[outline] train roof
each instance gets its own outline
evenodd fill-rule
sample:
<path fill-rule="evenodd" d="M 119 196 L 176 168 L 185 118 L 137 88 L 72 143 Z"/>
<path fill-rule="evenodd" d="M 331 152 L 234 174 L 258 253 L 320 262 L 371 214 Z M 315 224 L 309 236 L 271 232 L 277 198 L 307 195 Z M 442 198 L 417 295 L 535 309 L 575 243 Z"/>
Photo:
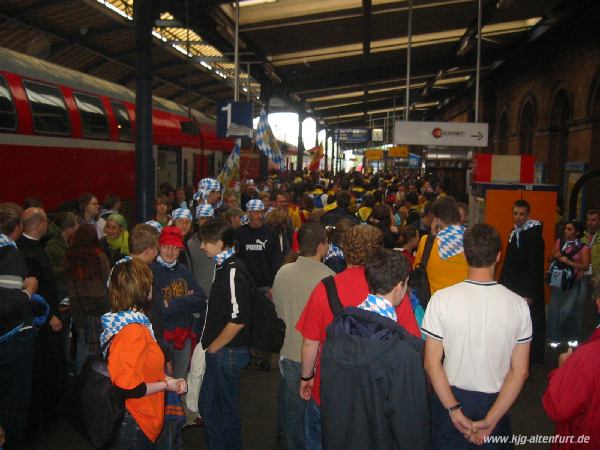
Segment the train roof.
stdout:
<path fill-rule="evenodd" d="M 135 93 L 126 87 L 89 75 L 24 54 L 0 47 L 0 70 L 17 74 L 25 77 L 54 83 L 54 84 L 67 86 L 74 89 L 106 96 L 115 99 L 135 103 Z M 153 107 L 171 113 L 181 115 L 187 115 L 187 109 L 172 101 L 160 97 L 152 96 Z M 192 110 L 192 114 L 199 122 L 214 123 L 213 120 L 196 110 Z"/>

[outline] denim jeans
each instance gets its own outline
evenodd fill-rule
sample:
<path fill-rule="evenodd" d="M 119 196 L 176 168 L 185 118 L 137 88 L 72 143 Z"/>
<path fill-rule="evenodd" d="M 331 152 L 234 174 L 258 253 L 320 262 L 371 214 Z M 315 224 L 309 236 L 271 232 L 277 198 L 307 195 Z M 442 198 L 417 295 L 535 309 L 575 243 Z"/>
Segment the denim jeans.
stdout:
<path fill-rule="evenodd" d="M 480 446 L 470 443 L 454 425 L 448 412 L 434 393 L 432 401 L 432 417 L 431 450 L 477 450 L 481 449 L 488 450 L 496 450 L 513 449 L 513 444 L 484 444 Z M 466 417 L 474 421 L 483 419 L 493 404 L 498 395 L 464 390 L 454 387 L 450 387 L 457 401 L 461 403 L 462 411 Z M 497 424 L 493 431 L 491 436 L 511 436 L 512 434 L 509 417 L 507 413 Z"/>
<path fill-rule="evenodd" d="M 312 398 L 307 403 L 304 419 L 304 430 L 305 446 L 306 450 L 322 450 L 322 432 L 320 408 Z"/>
<path fill-rule="evenodd" d="M 151 441 L 148 438 L 141 429 L 131 414 L 127 410 L 118 432 L 112 450 L 155 450 L 155 444 Z"/>
<path fill-rule="evenodd" d="M 83 367 L 89 356 L 93 355 L 93 352 L 90 352 L 89 347 L 86 341 L 85 330 L 82 328 L 76 328 L 76 349 L 74 362 L 73 367 L 74 372 L 76 375 L 80 374 Z"/>
<path fill-rule="evenodd" d="M 581 324 L 583 305 L 586 295 L 585 280 L 575 280 L 572 288 L 566 291 L 556 288 L 551 288 L 551 299 L 548 311 L 548 338 L 550 342 L 559 342 L 567 340 L 581 340 Z"/>
<path fill-rule="evenodd" d="M 206 368 L 200 393 L 199 410 L 204 420 L 205 442 L 208 450 L 237 450 L 242 448 L 242 430 L 239 404 L 240 400 L 240 387 L 241 369 L 248 365 L 250 358 L 250 353 L 248 347 L 225 347 L 213 354 L 206 352 Z"/>
<path fill-rule="evenodd" d="M 0 425 L 4 428 L 6 437 L 4 450 L 14 450 L 22 448 L 29 407 L 31 399 L 32 385 L 34 332 L 31 328 L 18 333 L 4 342 L 0 343 Z"/>
<path fill-rule="evenodd" d="M 301 363 L 286 358 L 282 358 L 279 363 L 281 376 L 280 384 L 281 388 L 279 392 L 280 396 L 279 401 L 279 405 L 281 413 L 281 427 L 283 450 L 302 450 L 305 448 L 304 443 L 304 417 L 307 401 L 300 396 L 299 391 L 301 372 Z"/>
<path fill-rule="evenodd" d="M 185 378 L 189 370 L 190 363 L 191 359 L 191 340 L 187 338 L 182 349 L 173 349 L 173 359 L 172 363 L 173 369 L 173 378 Z"/>

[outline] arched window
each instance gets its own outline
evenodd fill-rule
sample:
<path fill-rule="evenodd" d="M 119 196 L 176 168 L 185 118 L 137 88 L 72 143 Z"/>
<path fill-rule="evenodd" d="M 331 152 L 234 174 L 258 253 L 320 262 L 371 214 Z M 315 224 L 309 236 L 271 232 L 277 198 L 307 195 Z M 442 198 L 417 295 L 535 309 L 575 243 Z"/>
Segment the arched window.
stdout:
<path fill-rule="evenodd" d="M 565 165 L 568 159 L 569 125 L 571 118 L 571 111 L 569 97 L 566 91 L 562 89 L 555 94 L 552 104 L 550 116 L 550 123 L 551 139 L 548 160 L 548 182 L 560 185 L 560 191 L 566 195 L 564 187 L 564 173 Z M 567 198 L 559 198 L 559 206 L 566 205 Z"/>
<path fill-rule="evenodd" d="M 527 101 L 522 108 L 520 122 L 520 153 L 524 155 L 529 155 L 533 154 L 533 141 L 535 126 L 535 115 L 534 106 L 531 101 Z"/>
<path fill-rule="evenodd" d="M 506 111 L 503 111 L 500 119 L 498 133 L 498 137 L 496 151 L 497 154 L 505 155 L 508 154 L 508 120 L 507 116 Z"/>

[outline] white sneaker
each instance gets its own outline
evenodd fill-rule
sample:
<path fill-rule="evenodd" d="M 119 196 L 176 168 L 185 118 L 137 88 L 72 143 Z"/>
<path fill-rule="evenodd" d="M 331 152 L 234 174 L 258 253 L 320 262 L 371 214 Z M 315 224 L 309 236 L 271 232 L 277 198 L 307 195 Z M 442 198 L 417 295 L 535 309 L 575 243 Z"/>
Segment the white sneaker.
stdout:
<path fill-rule="evenodd" d="M 548 347 L 552 349 L 556 349 L 560 347 L 560 342 L 550 342 L 548 345 Z"/>
<path fill-rule="evenodd" d="M 571 348 L 577 348 L 579 343 L 578 342 L 577 340 L 572 340 L 574 341 L 568 341 L 568 346 Z"/>

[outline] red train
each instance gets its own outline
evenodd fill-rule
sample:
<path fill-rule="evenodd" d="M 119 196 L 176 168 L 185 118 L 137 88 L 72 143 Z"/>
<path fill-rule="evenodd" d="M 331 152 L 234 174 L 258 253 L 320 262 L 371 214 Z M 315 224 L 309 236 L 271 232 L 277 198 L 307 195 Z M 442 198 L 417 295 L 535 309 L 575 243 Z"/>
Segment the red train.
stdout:
<path fill-rule="evenodd" d="M 31 196 L 41 198 L 49 211 L 64 201 L 75 199 L 83 192 L 92 192 L 101 199 L 108 193 L 117 193 L 126 203 L 135 199 L 135 94 L 122 86 L 0 47 L 0 201 L 14 201 L 19 203 Z M 190 119 L 185 108 L 171 101 L 153 97 L 153 143 L 157 185 L 168 181 L 172 186 L 194 184 L 201 178 L 218 171 L 233 147 L 232 139 L 217 139 L 215 122 L 196 111 L 192 111 L 193 120 L 198 126 L 188 127 Z M 242 155 L 241 167 L 254 177 L 259 173 L 259 157 L 255 154 Z"/>

